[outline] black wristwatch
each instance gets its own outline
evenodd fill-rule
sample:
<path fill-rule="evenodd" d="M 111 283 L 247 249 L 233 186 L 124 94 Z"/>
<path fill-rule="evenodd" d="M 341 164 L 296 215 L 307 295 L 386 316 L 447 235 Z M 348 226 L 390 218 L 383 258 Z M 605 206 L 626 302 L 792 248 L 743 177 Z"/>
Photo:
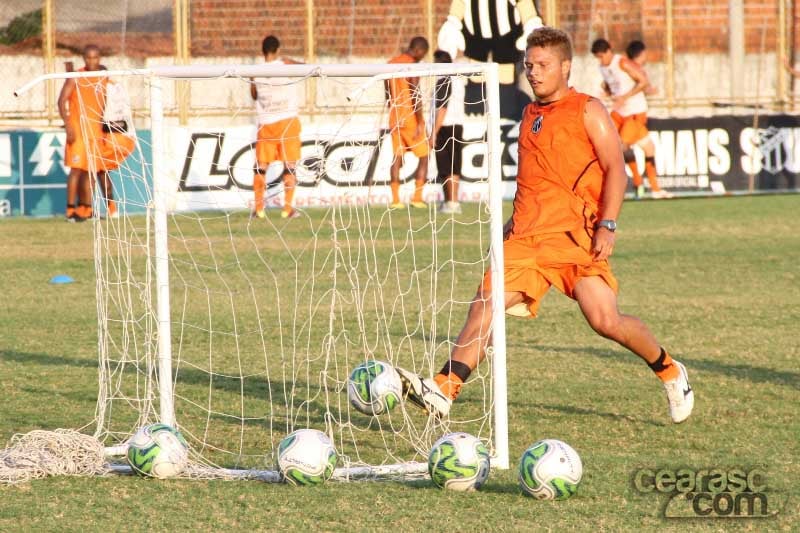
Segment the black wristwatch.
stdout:
<path fill-rule="evenodd" d="M 615 220 L 607 219 L 603 219 L 605 220 L 601 220 L 595 224 L 595 229 L 602 227 L 607 229 L 611 232 L 615 232 L 617 225 Z"/>

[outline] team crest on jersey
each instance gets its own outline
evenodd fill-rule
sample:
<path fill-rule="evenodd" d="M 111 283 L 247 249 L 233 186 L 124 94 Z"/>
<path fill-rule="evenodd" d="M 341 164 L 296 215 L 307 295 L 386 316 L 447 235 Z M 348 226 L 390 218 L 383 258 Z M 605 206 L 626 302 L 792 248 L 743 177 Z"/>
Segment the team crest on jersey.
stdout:
<path fill-rule="evenodd" d="M 542 115 L 538 116 L 537 116 L 532 125 L 531 131 L 535 134 L 538 134 L 541 129 L 543 121 L 543 116 Z"/>

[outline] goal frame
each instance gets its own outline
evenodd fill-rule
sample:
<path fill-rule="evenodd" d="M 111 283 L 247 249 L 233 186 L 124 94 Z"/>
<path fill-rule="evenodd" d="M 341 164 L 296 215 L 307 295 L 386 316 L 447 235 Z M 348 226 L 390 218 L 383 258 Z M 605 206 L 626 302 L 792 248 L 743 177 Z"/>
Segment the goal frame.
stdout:
<path fill-rule="evenodd" d="M 183 80 L 216 78 L 281 77 L 305 78 L 312 77 L 363 77 L 372 81 L 389 79 L 400 74 L 409 77 L 456 75 L 481 76 L 486 84 L 485 102 L 487 133 L 488 202 L 489 214 L 492 328 L 491 362 L 493 381 L 493 445 L 495 453 L 491 459 L 492 468 L 509 469 L 506 352 L 503 255 L 503 196 L 498 65 L 494 63 L 450 64 L 419 63 L 411 65 L 377 64 L 346 64 L 244 65 L 240 64 L 167 66 L 139 69 L 103 71 L 103 76 L 142 76 L 148 78 L 150 102 L 149 116 L 152 152 L 153 196 L 148 215 L 152 221 L 154 245 L 152 258 L 155 274 L 157 344 L 158 408 L 161 423 L 176 425 L 173 389 L 172 332 L 170 304 L 168 222 L 168 193 L 164 180 L 155 178 L 167 170 L 164 138 L 165 122 L 162 79 Z M 424 475 L 428 464 L 411 462 L 387 465 L 337 468 L 333 477 L 342 480 L 404 475 Z M 282 478 L 277 472 L 265 470 L 214 469 L 217 477 L 278 481 Z M 44 81 L 96 76 L 95 72 L 72 72 L 42 75 L 32 80 L 14 92 L 17 97 Z M 105 447 L 107 457 L 126 454 L 127 444 Z M 112 471 L 130 471 L 128 465 L 112 465 Z"/>

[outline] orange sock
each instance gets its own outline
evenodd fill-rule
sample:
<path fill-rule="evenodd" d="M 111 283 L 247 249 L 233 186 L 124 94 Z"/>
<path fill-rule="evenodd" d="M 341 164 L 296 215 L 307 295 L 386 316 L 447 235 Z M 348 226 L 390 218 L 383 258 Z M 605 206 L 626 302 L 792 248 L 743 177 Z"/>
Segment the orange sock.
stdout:
<path fill-rule="evenodd" d="M 68 205 L 66 209 L 66 214 L 65 214 L 68 219 L 70 217 L 76 214 L 76 210 L 75 206 L 69 205 Z"/>
<path fill-rule="evenodd" d="M 443 394 L 444 394 L 452 400 L 456 399 L 460 392 L 463 382 L 458 376 L 451 372 L 449 375 L 442 374 L 438 374 L 434 377 L 434 381 L 436 382 Z"/>
<path fill-rule="evenodd" d="M 295 193 L 295 187 L 289 187 L 285 188 L 284 197 L 284 211 L 290 212 L 292 210 L 294 191 Z"/>
<path fill-rule="evenodd" d="M 678 367 L 670 356 L 662 346 L 660 356 L 654 363 L 648 363 L 648 365 L 663 382 L 667 382 L 678 378 L 680 372 Z"/>
<path fill-rule="evenodd" d="M 653 158 L 646 158 L 645 165 L 646 174 L 652 191 L 659 191 L 660 189 L 658 182 L 655 166 Z"/>
<path fill-rule="evenodd" d="M 400 202 L 399 190 L 400 186 L 399 182 L 390 182 L 392 197 L 392 203 L 396 203 Z"/>
<path fill-rule="evenodd" d="M 633 186 L 636 187 L 642 185 L 643 181 L 642 175 L 640 173 L 636 162 L 631 162 L 627 164 L 630 171 L 631 169 Z"/>
<path fill-rule="evenodd" d="M 254 176 L 253 186 L 255 202 L 254 203 L 254 211 L 258 212 L 259 211 L 264 209 L 265 175 L 257 173 Z"/>

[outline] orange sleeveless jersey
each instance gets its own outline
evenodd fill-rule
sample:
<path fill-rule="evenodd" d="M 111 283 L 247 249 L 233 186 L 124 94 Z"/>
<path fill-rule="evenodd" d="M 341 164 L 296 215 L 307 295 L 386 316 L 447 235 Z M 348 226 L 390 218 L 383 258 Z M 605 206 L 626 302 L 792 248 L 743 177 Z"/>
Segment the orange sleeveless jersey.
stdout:
<path fill-rule="evenodd" d="M 105 90 L 108 79 L 99 75 L 98 77 L 79 78 L 75 78 L 75 87 L 68 101 L 70 114 L 68 119 L 74 124 L 86 128 L 101 130 L 102 126 L 104 106 L 105 104 Z M 84 67 L 78 71 L 85 71 Z M 85 118 L 81 122 L 81 116 Z"/>
<path fill-rule="evenodd" d="M 65 163 L 71 168 L 86 170 L 96 169 L 104 170 L 100 144 L 104 139 L 102 128 L 107 79 L 103 76 L 85 78 L 75 78 L 75 87 L 68 100 L 69 110 L 68 121 L 76 131 L 77 137 L 73 143 L 68 144 L 65 148 Z M 84 67 L 79 71 L 85 71 Z"/>
<path fill-rule="evenodd" d="M 566 97 L 545 106 L 535 102 L 526 107 L 520 126 L 517 189 L 514 201 L 513 228 L 510 238 L 515 238 L 585 229 L 590 233 L 596 219 L 603 182 L 603 173 L 594 148 L 584 127 L 584 108 L 591 96 L 570 89 Z"/>
<path fill-rule="evenodd" d="M 408 120 L 412 120 L 415 118 L 414 109 L 414 96 L 411 86 L 406 78 L 394 78 L 389 80 L 390 102 L 389 120 L 391 124 L 401 124 Z M 388 63 L 393 64 L 415 63 L 414 58 L 404 53 L 391 59 Z"/>

